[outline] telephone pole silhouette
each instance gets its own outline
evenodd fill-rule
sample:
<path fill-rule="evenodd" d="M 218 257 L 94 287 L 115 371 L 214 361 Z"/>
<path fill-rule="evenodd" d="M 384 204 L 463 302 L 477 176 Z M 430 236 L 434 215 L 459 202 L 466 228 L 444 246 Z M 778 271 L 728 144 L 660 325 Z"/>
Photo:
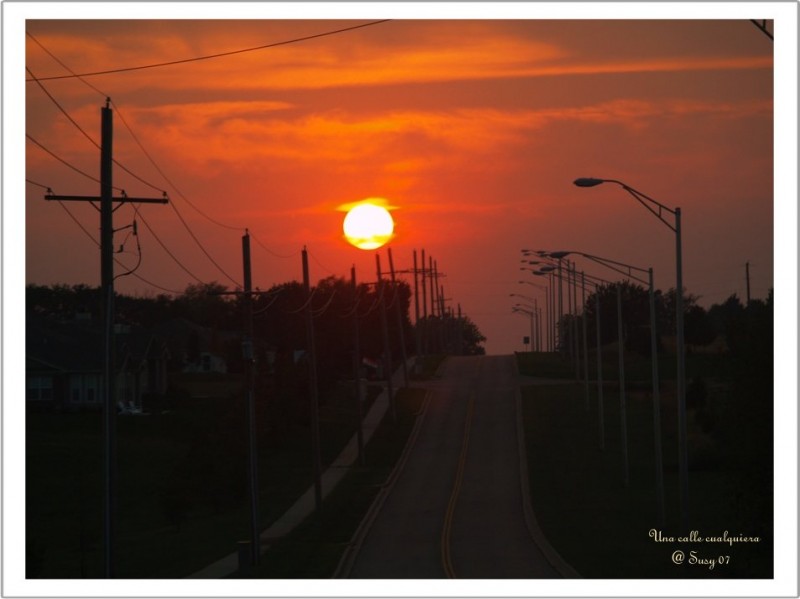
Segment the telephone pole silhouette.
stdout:
<path fill-rule="evenodd" d="M 248 441 L 248 483 L 250 510 L 250 539 L 249 543 L 250 563 L 240 561 L 241 572 L 246 575 L 252 571 L 252 567 L 259 565 L 261 552 L 259 516 L 259 489 L 256 414 L 255 405 L 255 363 L 253 313 L 252 298 L 258 295 L 266 295 L 270 292 L 252 291 L 252 273 L 249 230 L 245 228 L 245 233 L 242 237 L 243 281 L 243 290 L 214 292 L 214 295 L 230 295 L 242 298 L 243 312 L 243 327 L 242 352 L 245 369 L 245 411 Z M 240 542 L 240 560 L 246 557 L 247 547 L 245 542 Z"/>
<path fill-rule="evenodd" d="M 100 202 L 101 248 L 101 293 L 104 328 L 102 349 L 103 353 L 104 409 L 104 570 L 105 578 L 113 578 L 115 574 L 114 536 L 116 525 L 116 417 L 114 367 L 114 273 L 113 258 L 114 250 L 113 237 L 114 233 L 113 222 L 114 203 L 150 203 L 167 204 L 166 192 L 162 198 L 134 198 L 125 196 L 113 198 L 113 113 L 110 107 L 110 99 L 106 98 L 106 107 L 101 107 L 100 188 L 100 197 L 45 194 L 45 200 Z"/>

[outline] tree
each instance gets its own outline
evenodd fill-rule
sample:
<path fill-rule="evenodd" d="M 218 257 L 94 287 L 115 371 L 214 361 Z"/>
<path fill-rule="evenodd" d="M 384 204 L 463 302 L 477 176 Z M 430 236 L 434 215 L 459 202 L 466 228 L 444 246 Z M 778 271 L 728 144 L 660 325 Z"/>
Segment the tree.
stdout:
<path fill-rule="evenodd" d="M 460 329 L 461 343 L 461 349 L 460 353 L 464 355 L 483 355 L 486 353 L 483 344 L 487 339 L 480 331 L 477 325 L 467 316 L 463 316 L 459 319 L 456 319 Z"/>
<path fill-rule="evenodd" d="M 586 299 L 587 331 L 591 336 L 595 337 L 598 296 L 600 305 L 601 345 L 618 342 L 618 285 L 620 288 L 623 323 L 623 341 L 627 349 L 649 356 L 651 347 L 651 323 L 649 290 L 640 285 L 625 281 L 619 283 L 599 286 Z M 572 328 L 565 316 L 564 331 L 566 345 L 571 341 Z M 662 302 L 661 292 L 656 292 L 655 299 L 657 316 Z M 657 317 L 656 330 L 658 337 L 664 332 L 663 322 L 659 322 Z M 582 336 L 582 330 L 578 326 L 578 334 Z"/>
<path fill-rule="evenodd" d="M 240 314 L 236 306 L 236 302 L 231 300 L 229 296 L 223 294 L 227 292 L 227 287 L 216 282 L 189 284 L 183 294 L 174 299 L 172 303 L 174 313 L 184 317 L 193 322 L 219 330 L 240 330 L 242 325 Z"/>

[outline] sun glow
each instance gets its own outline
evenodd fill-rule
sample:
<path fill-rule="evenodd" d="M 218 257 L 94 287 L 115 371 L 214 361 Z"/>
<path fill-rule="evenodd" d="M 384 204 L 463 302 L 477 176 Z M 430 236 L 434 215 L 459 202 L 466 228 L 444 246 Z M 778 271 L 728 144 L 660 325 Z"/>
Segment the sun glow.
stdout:
<path fill-rule="evenodd" d="M 369 199 L 349 207 L 343 222 L 344 235 L 348 242 L 360 249 L 369 250 L 376 249 L 382 246 L 392 238 L 394 229 L 394 222 L 391 215 L 385 205 L 385 200 Z"/>

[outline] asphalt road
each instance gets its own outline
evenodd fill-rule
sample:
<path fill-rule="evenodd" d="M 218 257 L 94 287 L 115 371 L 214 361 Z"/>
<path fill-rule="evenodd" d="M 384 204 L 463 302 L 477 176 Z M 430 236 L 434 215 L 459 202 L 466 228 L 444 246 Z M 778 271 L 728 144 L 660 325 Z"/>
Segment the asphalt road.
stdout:
<path fill-rule="evenodd" d="M 443 369 L 442 378 L 429 384 L 430 395 L 419 433 L 400 474 L 363 539 L 349 575 L 353 578 L 421 579 L 428 578 L 559 578 L 533 539 L 525 523 L 521 488 L 516 406 L 518 382 L 512 356 L 475 356 L 450 358 Z"/>

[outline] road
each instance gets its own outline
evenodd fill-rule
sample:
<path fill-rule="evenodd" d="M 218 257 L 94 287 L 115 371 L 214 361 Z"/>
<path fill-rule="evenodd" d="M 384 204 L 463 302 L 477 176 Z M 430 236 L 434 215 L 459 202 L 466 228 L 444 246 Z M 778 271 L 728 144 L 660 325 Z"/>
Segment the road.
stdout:
<path fill-rule="evenodd" d="M 351 578 L 423 579 L 432 578 L 560 578 L 531 536 L 524 518 L 517 425 L 516 403 L 519 384 L 512 356 L 451 357 L 444 366 L 441 378 L 425 385 L 430 391 L 419 433 L 393 486 L 363 539 L 349 574 Z"/>

